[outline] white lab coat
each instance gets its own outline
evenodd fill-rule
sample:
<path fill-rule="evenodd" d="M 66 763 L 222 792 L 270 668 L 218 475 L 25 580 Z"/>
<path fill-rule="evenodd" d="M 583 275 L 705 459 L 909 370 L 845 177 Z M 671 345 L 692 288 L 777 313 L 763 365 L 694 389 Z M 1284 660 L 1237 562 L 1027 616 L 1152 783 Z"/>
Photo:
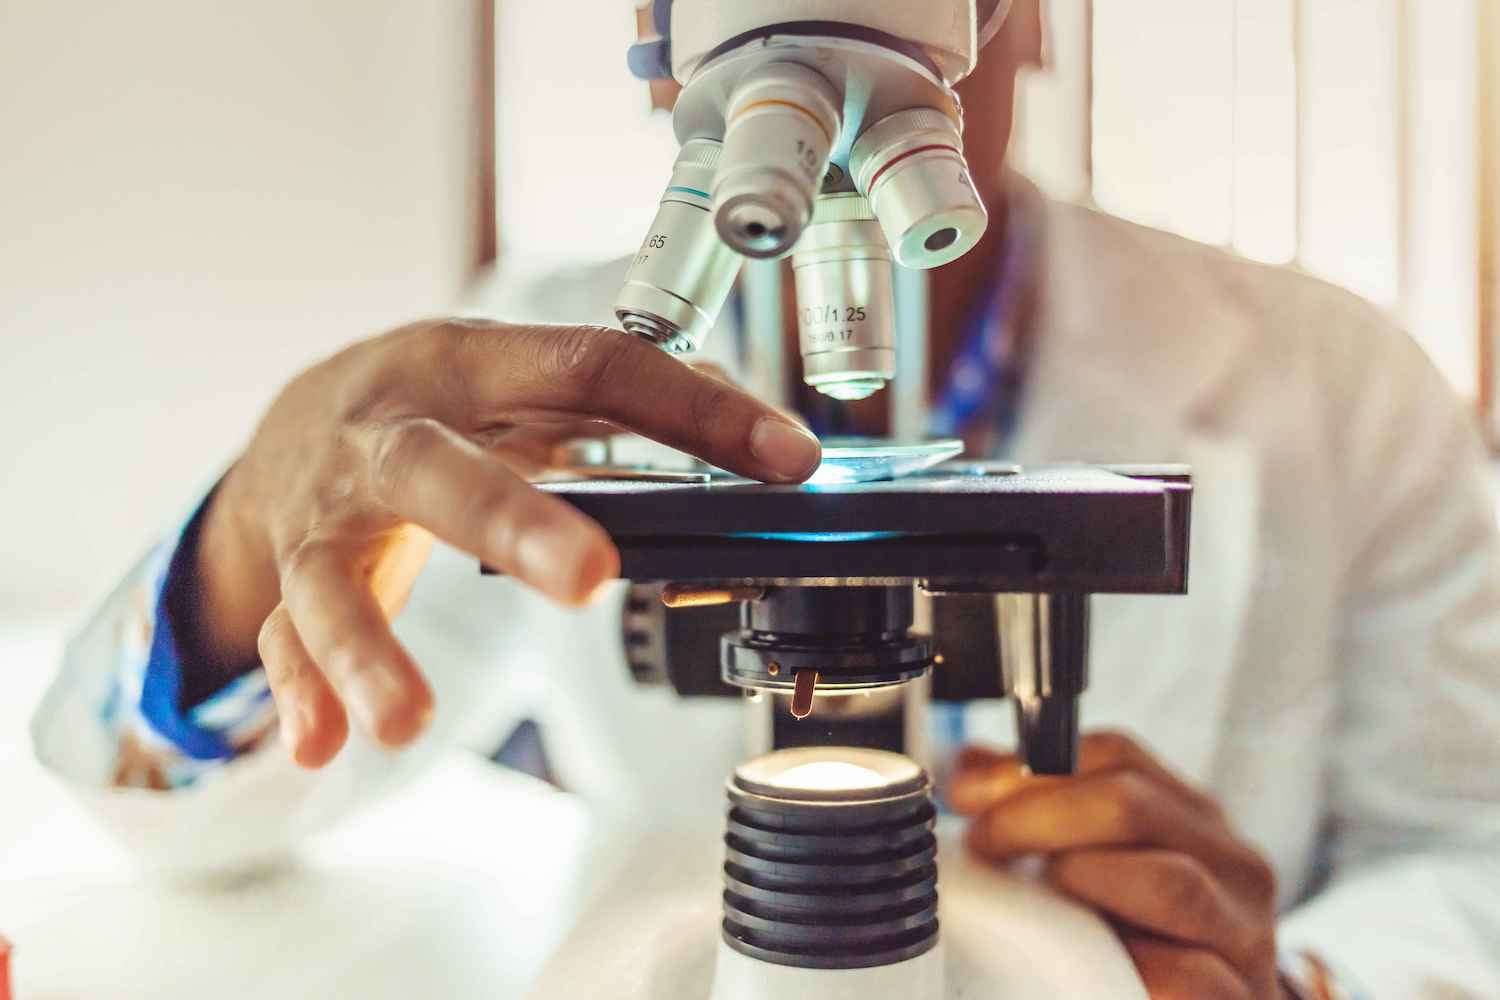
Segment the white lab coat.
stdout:
<path fill-rule="evenodd" d="M 1018 460 L 1168 461 L 1191 464 L 1195 480 L 1190 595 L 1096 600 L 1090 690 L 1082 703 L 1085 726 L 1127 726 L 1181 773 L 1213 790 L 1243 834 L 1270 857 L 1280 878 L 1281 942 L 1312 947 L 1352 973 L 1374 996 L 1500 996 L 1500 554 L 1483 453 L 1469 415 L 1410 339 L 1350 294 L 1287 270 L 1267 268 L 1077 207 L 1045 205 L 1038 343 L 1016 445 Z M 90 796 L 107 821 L 144 852 L 176 867 L 224 865 L 293 842 L 456 738 L 494 745 L 508 718 L 539 717 L 557 772 L 606 810 L 644 824 L 687 818 L 717 824 L 723 779 L 743 746 L 741 715 L 732 703 L 685 703 L 630 682 L 618 641 L 619 593 L 582 612 L 558 610 L 507 582 L 478 578 L 470 559 L 440 551 L 419 585 L 398 630 L 433 678 L 440 710 L 418 751 L 397 757 L 360 742 L 323 774 L 300 772 L 272 747 L 173 794 L 102 790 Z M 506 319 L 605 320 L 621 265 L 546 282 L 506 308 Z M 88 783 L 103 778 L 69 762 L 87 704 L 54 692 L 33 729 L 42 760 Z M 65 672 L 108 682 L 108 615 L 75 642 Z M 1009 714 L 1000 706 L 971 707 L 970 732 L 1006 741 Z"/>

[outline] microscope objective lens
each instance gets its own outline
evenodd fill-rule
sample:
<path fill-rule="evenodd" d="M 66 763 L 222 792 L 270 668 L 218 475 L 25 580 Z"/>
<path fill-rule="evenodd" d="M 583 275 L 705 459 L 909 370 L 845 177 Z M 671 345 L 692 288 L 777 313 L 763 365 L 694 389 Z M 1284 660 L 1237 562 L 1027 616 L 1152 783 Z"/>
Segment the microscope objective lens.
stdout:
<path fill-rule="evenodd" d="M 958 231 L 950 226 L 936 231 L 924 241 L 924 247 L 930 251 L 940 251 L 952 245 L 958 238 Z"/>

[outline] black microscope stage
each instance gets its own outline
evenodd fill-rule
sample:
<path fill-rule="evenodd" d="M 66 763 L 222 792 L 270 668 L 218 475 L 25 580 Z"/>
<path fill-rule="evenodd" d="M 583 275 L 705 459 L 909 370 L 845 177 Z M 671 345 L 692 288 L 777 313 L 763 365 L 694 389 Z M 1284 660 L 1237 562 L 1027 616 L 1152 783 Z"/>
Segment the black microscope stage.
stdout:
<path fill-rule="evenodd" d="M 1027 592 L 1182 593 L 1186 591 L 1191 485 L 1182 467 L 1008 467 L 977 471 L 972 463 L 959 462 L 899 480 L 837 485 L 769 485 L 723 477 L 704 483 L 655 482 L 632 479 L 591 479 L 543 485 L 600 523 L 616 542 L 622 558 L 621 577 L 637 581 L 878 582 L 924 581 L 937 588 Z"/>

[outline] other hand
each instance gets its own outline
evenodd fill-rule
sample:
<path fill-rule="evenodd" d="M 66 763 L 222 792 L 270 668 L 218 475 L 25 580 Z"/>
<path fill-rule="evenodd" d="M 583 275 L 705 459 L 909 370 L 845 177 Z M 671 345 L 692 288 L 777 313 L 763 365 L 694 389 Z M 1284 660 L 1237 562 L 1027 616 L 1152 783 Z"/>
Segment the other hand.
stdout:
<path fill-rule="evenodd" d="M 1015 756 L 972 747 L 962 751 L 950 783 L 949 798 L 955 810 L 972 817 L 967 839 L 972 852 L 1000 864 L 1029 854 L 1045 858 L 1047 879 L 1054 887 L 1100 912 L 1116 927 L 1153 1000 L 1279 998 L 1275 946 L 1275 878 L 1269 863 L 1237 836 L 1217 802 L 1180 779 L 1126 735 L 1098 731 L 1082 738 L 1077 773 L 1066 777 L 1031 777 Z"/>
<path fill-rule="evenodd" d="M 767 481 L 800 481 L 816 468 L 820 453 L 816 439 L 793 418 L 623 332 L 593 327 L 518 326 L 460 319 L 417 323 L 355 345 L 295 378 L 271 405 L 247 449 L 222 482 L 201 522 L 196 569 L 195 646 L 223 662 L 263 662 L 275 698 L 284 741 L 300 764 L 319 767 L 335 755 L 347 738 L 348 717 L 384 745 L 402 745 L 418 735 L 432 711 L 432 694 L 417 666 L 388 625 L 408 595 L 435 535 L 565 604 L 580 604 L 619 571 L 618 551 L 601 527 L 569 505 L 526 482 L 557 443 L 600 426 L 635 431 L 733 471 Z"/>

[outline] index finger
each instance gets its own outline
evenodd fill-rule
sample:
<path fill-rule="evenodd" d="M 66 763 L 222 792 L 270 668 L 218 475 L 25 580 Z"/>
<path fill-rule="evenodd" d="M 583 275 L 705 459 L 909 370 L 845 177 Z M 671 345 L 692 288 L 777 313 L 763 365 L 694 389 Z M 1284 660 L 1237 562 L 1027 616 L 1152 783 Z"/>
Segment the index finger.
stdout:
<path fill-rule="evenodd" d="M 480 423 L 556 419 L 561 415 L 603 420 L 682 450 L 730 471 L 766 481 L 792 482 L 806 479 L 818 465 L 821 452 L 817 439 L 800 423 L 735 386 L 693 368 L 656 347 L 618 330 L 591 326 L 486 326 L 469 324 L 461 328 L 459 363 L 474 421 Z"/>
<path fill-rule="evenodd" d="M 1269 943 L 1260 924 L 1203 863 L 1188 855 L 1167 850 L 1106 848 L 1071 851 L 1052 859 L 1047 871 L 1049 882 L 1088 905 L 1140 929 L 1186 944 L 1212 949 L 1237 966 L 1253 968 Z"/>
<path fill-rule="evenodd" d="M 970 823 L 967 842 L 981 855 L 997 860 L 1028 854 L 1051 855 L 1084 848 L 1144 846 L 1176 849 L 1204 859 L 1224 855 L 1229 844 L 1226 834 L 1171 793 L 1139 773 L 1126 770 L 1085 775 L 1027 788 L 989 807 Z"/>
<path fill-rule="evenodd" d="M 1050 855 L 1087 848 L 1154 847 L 1187 852 L 1218 875 L 1258 898 L 1274 899 L 1274 871 L 1254 849 L 1239 841 L 1221 820 L 1193 809 L 1185 800 L 1138 771 L 1118 770 L 1076 777 L 1024 790 L 988 808 L 971 822 L 966 841 L 977 854 L 998 861 L 1029 854 Z"/>
<path fill-rule="evenodd" d="M 1035 776 L 1025 770 L 1017 754 L 994 752 L 978 746 L 968 746 L 961 751 L 949 781 L 948 798 L 953 810 L 965 815 L 973 815 L 1007 797 L 1025 789 L 1067 780 L 1074 776 L 1055 777 Z M 1084 734 L 1081 739 L 1075 776 L 1118 770 L 1136 770 L 1167 788 L 1196 811 L 1216 815 L 1219 808 L 1211 798 L 1178 777 L 1133 739 L 1121 732 L 1100 730 Z"/>

